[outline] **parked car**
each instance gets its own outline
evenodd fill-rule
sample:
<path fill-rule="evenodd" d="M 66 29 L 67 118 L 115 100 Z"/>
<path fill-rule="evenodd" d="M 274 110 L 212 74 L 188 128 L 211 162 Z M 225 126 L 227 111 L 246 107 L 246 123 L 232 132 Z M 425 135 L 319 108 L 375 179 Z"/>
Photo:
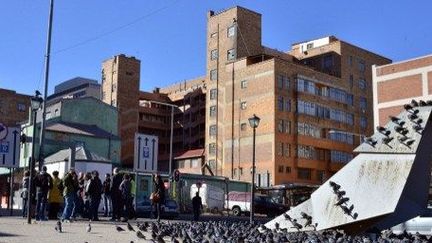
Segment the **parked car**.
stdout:
<path fill-rule="evenodd" d="M 274 217 L 283 213 L 289 210 L 289 207 L 285 205 L 277 203 L 270 197 L 266 195 L 262 194 L 255 194 L 254 201 L 254 213 L 267 215 L 269 217 Z M 250 199 L 251 197 L 249 192 L 229 192 L 227 198 L 228 207 L 235 216 L 239 216 L 243 213 L 250 213 Z"/>
<path fill-rule="evenodd" d="M 166 199 L 164 204 L 161 205 L 161 218 L 177 218 L 179 215 L 179 209 L 178 205 L 176 201 L 171 199 Z M 148 199 L 143 199 L 145 200 L 138 201 L 136 204 L 136 212 L 139 218 L 140 217 L 145 217 L 149 218 L 153 216 L 152 213 L 153 209 L 151 201 Z"/>
<path fill-rule="evenodd" d="M 225 202 L 225 194 L 223 189 L 204 183 L 202 184 L 201 184 L 199 188 L 198 188 L 197 184 L 195 184 L 191 185 L 190 192 L 190 197 L 192 201 L 192 199 L 199 190 L 199 195 L 201 198 L 204 209 L 204 210 L 209 211 L 213 213 L 215 213 L 223 211 Z"/>

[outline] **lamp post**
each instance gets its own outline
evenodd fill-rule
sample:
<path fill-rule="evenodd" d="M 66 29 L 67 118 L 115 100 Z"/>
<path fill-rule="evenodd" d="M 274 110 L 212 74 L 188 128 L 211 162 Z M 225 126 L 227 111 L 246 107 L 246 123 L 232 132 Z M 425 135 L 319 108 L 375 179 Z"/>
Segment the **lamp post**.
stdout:
<path fill-rule="evenodd" d="M 41 103 L 42 105 L 43 99 L 39 96 L 42 94 L 38 91 L 36 91 L 35 97 L 31 97 L 31 109 L 33 117 L 32 122 L 33 127 L 32 136 L 32 147 L 31 158 L 29 162 L 29 170 L 30 174 L 29 181 L 29 187 L 27 191 L 27 205 L 23 205 L 27 207 L 27 223 L 31 225 L 31 195 L 33 194 L 32 189 L 33 188 L 32 181 L 34 175 L 33 173 L 35 165 L 35 153 L 36 121 L 37 112 L 41 107 Z"/>
<path fill-rule="evenodd" d="M 256 132 L 256 128 L 258 127 L 260 120 L 261 119 L 254 114 L 253 116 L 248 119 L 249 120 L 249 124 L 253 129 L 253 144 L 252 163 L 252 179 L 251 190 L 250 209 L 250 224 L 254 223 L 253 222 L 254 214 L 254 201 L 255 181 L 255 148 Z"/>
<path fill-rule="evenodd" d="M 150 103 L 153 103 L 163 105 L 170 107 L 171 107 L 171 119 L 170 124 L 171 122 L 170 139 L 170 146 L 169 165 L 169 174 L 173 173 L 172 172 L 173 151 L 173 135 L 174 117 L 174 108 L 178 108 L 178 106 L 176 105 L 171 104 L 162 102 L 154 101 L 150 101 Z"/>

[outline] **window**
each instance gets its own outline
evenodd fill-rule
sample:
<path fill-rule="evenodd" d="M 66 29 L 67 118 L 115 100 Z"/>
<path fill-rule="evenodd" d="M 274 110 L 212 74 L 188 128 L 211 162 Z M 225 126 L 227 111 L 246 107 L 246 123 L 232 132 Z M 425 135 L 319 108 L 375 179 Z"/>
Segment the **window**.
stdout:
<path fill-rule="evenodd" d="M 352 74 L 350 74 L 349 85 L 350 83 L 350 88 L 353 88 L 354 79 Z"/>
<path fill-rule="evenodd" d="M 52 113 L 49 111 L 47 112 L 46 113 L 46 119 L 50 119 L 52 117 Z"/>
<path fill-rule="evenodd" d="M 210 100 L 213 100 L 217 98 L 217 89 L 211 89 L 210 92 Z"/>
<path fill-rule="evenodd" d="M 236 57 L 236 51 L 235 49 L 231 49 L 227 51 L 227 60 L 234 60 Z"/>
<path fill-rule="evenodd" d="M 287 120 L 280 119 L 278 123 L 278 130 L 279 132 L 288 133 L 290 134 L 291 132 L 291 122 Z"/>
<path fill-rule="evenodd" d="M 18 111 L 23 112 L 26 110 L 26 105 L 22 103 L 18 103 L 17 106 Z"/>
<path fill-rule="evenodd" d="M 212 159 L 213 160 L 208 160 L 208 164 L 210 167 L 211 168 L 215 168 L 216 166 L 216 161 Z"/>
<path fill-rule="evenodd" d="M 353 58 L 352 56 L 349 56 L 348 61 L 349 65 L 352 66 Z"/>
<path fill-rule="evenodd" d="M 359 103 L 360 105 L 360 109 L 363 111 L 365 111 L 367 107 L 367 101 L 365 97 L 360 97 Z"/>
<path fill-rule="evenodd" d="M 241 126 L 241 131 L 245 131 L 247 128 L 247 124 L 245 123 L 241 123 L 240 128 Z"/>
<path fill-rule="evenodd" d="M 323 182 L 324 182 L 325 176 L 325 171 L 319 170 L 317 172 L 317 177 L 318 181 Z"/>
<path fill-rule="evenodd" d="M 361 128 L 366 128 L 367 126 L 367 118 L 363 116 L 360 118 L 360 124 Z"/>
<path fill-rule="evenodd" d="M 348 153 L 340 151 L 333 150 L 330 152 L 331 162 L 342 163 L 347 163 L 352 160 L 353 156 L 351 153 Z"/>
<path fill-rule="evenodd" d="M 297 131 L 299 135 L 303 135 L 312 137 L 317 138 L 321 138 L 321 128 L 318 127 L 310 124 L 304 123 L 300 123 L 300 121 L 297 125 Z"/>
<path fill-rule="evenodd" d="M 112 107 L 113 106 L 116 106 L 116 100 L 114 98 L 111 102 Z"/>
<path fill-rule="evenodd" d="M 327 57 L 326 55 L 323 59 L 323 68 L 325 69 L 329 69 L 333 67 L 333 56 L 329 55 Z"/>
<path fill-rule="evenodd" d="M 288 98 L 285 102 L 285 111 L 290 112 L 291 110 L 291 100 L 289 99 Z"/>
<path fill-rule="evenodd" d="M 216 37 L 218 33 L 216 32 L 212 32 L 214 33 L 211 33 L 210 37 L 213 38 L 215 38 Z"/>
<path fill-rule="evenodd" d="M 243 80 L 242 82 L 241 80 L 241 88 L 243 89 L 247 88 L 248 81 L 247 80 Z"/>
<path fill-rule="evenodd" d="M 297 155 L 299 158 L 310 159 L 315 159 L 316 157 L 316 152 L 315 148 L 311 146 L 299 145 L 298 144 L 297 151 Z"/>
<path fill-rule="evenodd" d="M 284 109 L 284 98 L 282 96 L 278 96 L 278 109 L 279 111 L 283 111 Z"/>
<path fill-rule="evenodd" d="M 214 49 L 212 51 L 211 49 L 211 54 L 210 57 L 211 55 L 211 60 L 214 60 L 218 58 L 218 49 Z"/>
<path fill-rule="evenodd" d="M 278 75 L 277 78 L 277 86 L 279 89 L 283 89 L 284 81 L 284 76 L 282 75 Z"/>
<path fill-rule="evenodd" d="M 209 112 L 210 117 L 214 117 L 216 114 L 216 106 L 210 106 L 210 114 Z"/>
<path fill-rule="evenodd" d="M 192 159 L 191 162 L 191 168 L 195 168 L 199 167 L 199 159 Z"/>
<path fill-rule="evenodd" d="M 298 168 L 298 178 L 301 179 L 310 180 L 311 178 L 311 169 L 306 169 Z"/>
<path fill-rule="evenodd" d="M 309 49 L 313 48 L 314 47 L 313 43 L 308 43 L 306 48 Z"/>
<path fill-rule="evenodd" d="M 57 109 L 55 109 L 54 115 L 57 116 L 59 115 L 59 110 Z"/>
<path fill-rule="evenodd" d="M 282 153 L 283 151 L 283 156 L 286 157 L 290 157 L 290 151 L 291 145 L 288 143 L 284 143 L 283 145 L 283 149 Z"/>
<path fill-rule="evenodd" d="M 354 99 L 352 94 L 347 94 L 346 101 L 346 103 L 352 106 L 354 105 Z"/>
<path fill-rule="evenodd" d="M 287 173 L 291 173 L 291 167 L 287 166 L 285 168 L 285 172 Z"/>
<path fill-rule="evenodd" d="M 213 80 L 211 81 L 216 80 L 217 80 L 218 77 L 216 76 L 218 76 L 217 69 L 214 69 L 210 71 L 210 80 Z"/>
<path fill-rule="evenodd" d="M 131 76 L 135 73 L 132 72 L 126 72 L 126 75 Z"/>
<path fill-rule="evenodd" d="M 245 110 L 247 107 L 247 102 L 241 102 L 240 106 L 241 110 Z"/>
<path fill-rule="evenodd" d="M 278 171 L 279 173 L 283 173 L 284 171 L 284 166 L 283 165 L 279 165 L 278 167 Z"/>
<path fill-rule="evenodd" d="M 360 79 L 359 82 L 359 87 L 361 90 L 365 90 L 367 85 L 365 80 L 364 79 Z"/>
<path fill-rule="evenodd" d="M 210 143 L 209 146 L 209 154 L 211 155 L 215 155 L 216 153 L 216 144 L 214 143 Z"/>
<path fill-rule="evenodd" d="M 329 139 L 336 141 L 337 141 L 349 144 L 353 144 L 354 140 L 354 135 L 343 131 L 331 130 L 333 131 L 329 133 Z"/>
<path fill-rule="evenodd" d="M 178 168 L 184 168 L 185 166 L 185 161 L 183 160 L 179 160 L 178 163 Z"/>
<path fill-rule="evenodd" d="M 230 26 L 227 30 L 227 37 L 231 37 L 235 35 L 235 25 Z"/>
<path fill-rule="evenodd" d="M 212 136 L 216 136 L 217 132 L 217 126 L 215 125 L 211 125 L 209 128 L 209 135 Z"/>
<path fill-rule="evenodd" d="M 360 59 L 358 61 L 358 68 L 360 72 L 364 72 L 365 70 L 366 65 L 364 60 Z"/>

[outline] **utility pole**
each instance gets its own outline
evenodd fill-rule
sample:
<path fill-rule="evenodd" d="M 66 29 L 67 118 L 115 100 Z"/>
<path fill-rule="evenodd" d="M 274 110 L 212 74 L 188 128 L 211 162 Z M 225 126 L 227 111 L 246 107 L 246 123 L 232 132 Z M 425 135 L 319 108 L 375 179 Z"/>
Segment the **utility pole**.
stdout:
<path fill-rule="evenodd" d="M 39 171 L 42 168 L 44 159 L 44 146 L 46 121 L 46 112 L 47 94 L 48 90 L 49 72 L 50 61 L 51 45 L 52 24 L 53 18 L 53 12 L 54 0 L 50 0 L 49 20 L 48 25 L 47 43 L 46 47 L 45 62 L 45 79 L 44 92 L 43 105 L 41 125 L 39 145 Z"/>

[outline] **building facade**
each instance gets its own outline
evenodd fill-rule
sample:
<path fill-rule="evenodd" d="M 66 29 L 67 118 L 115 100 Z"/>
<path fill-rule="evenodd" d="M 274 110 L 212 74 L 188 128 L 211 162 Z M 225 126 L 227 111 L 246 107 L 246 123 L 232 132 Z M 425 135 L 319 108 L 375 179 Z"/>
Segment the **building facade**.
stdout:
<path fill-rule="evenodd" d="M 75 78 L 65 81 L 55 86 L 54 90 L 54 94 L 47 97 L 48 103 L 54 103 L 62 99 L 69 99 L 87 97 L 93 97 L 97 99 L 101 99 L 101 85 L 95 80 L 79 77 L 75 77 Z"/>
<path fill-rule="evenodd" d="M 257 129 L 256 148 L 256 168 L 258 185 L 263 186 L 293 182 L 313 184 L 319 184 L 349 162 L 353 156 L 352 150 L 359 142 L 357 135 L 365 135 L 372 134 L 372 84 L 371 65 L 390 63 L 388 59 L 340 40 L 332 36 L 294 44 L 289 52 L 285 53 L 261 45 L 261 15 L 239 6 L 217 13 L 210 11 L 207 18 L 207 85 L 208 93 L 206 103 L 206 160 L 216 175 L 249 181 L 251 176 L 252 149 L 252 131 L 248 123 L 248 118 L 255 114 L 262 119 Z"/>
<path fill-rule="evenodd" d="M 389 121 L 389 116 L 397 116 L 402 110 L 404 104 L 410 103 L 412 99 L 426 101 L 432 99 L 432 55 L 429 55 L 386 65 L 374 66 L 372 70 L 373 76 L 373 94 L 375 126 L 384 125 Z"/>
<path fill-rule="evenodd" d="M 23 94 L 19 94 L 12 90 L 0 89 L 0 123 L 1 123 L 7 126 L 19 126 L 19 124 L 28 120 L 30 103 L 31 96 Z"/>

